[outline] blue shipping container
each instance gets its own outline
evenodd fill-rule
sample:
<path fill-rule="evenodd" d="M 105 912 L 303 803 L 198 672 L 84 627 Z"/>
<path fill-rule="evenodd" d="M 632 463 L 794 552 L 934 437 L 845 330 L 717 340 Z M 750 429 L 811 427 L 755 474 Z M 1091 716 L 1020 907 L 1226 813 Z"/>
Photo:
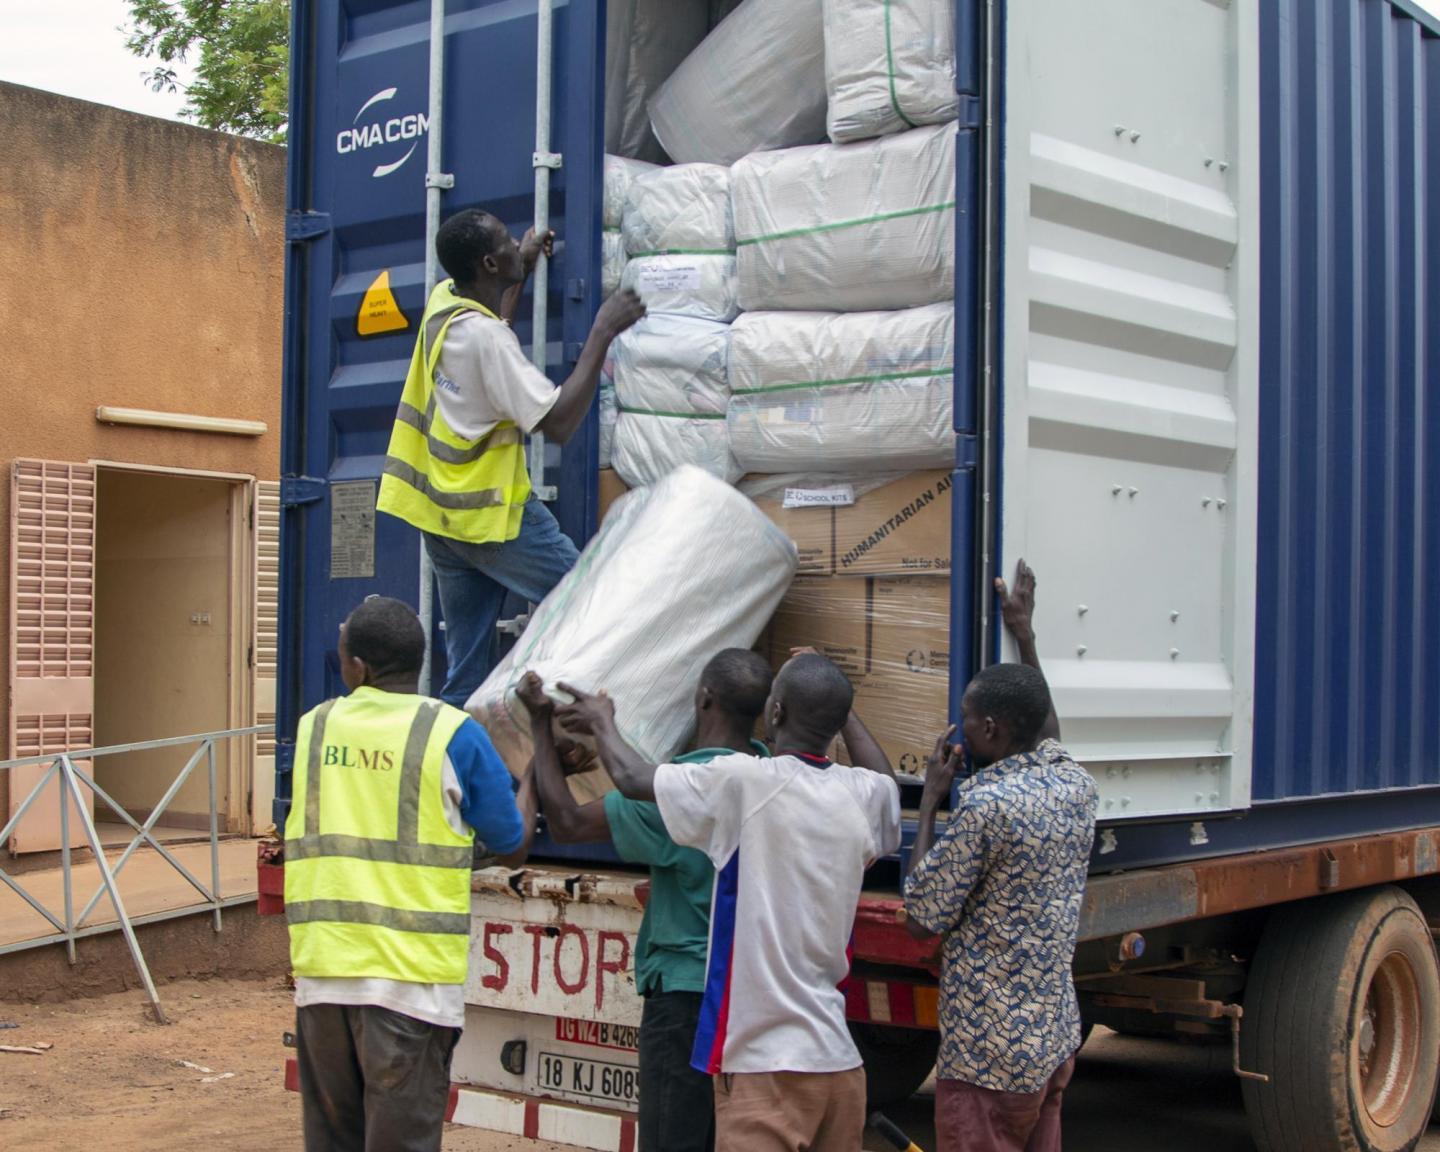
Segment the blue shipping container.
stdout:
<path fill-rule="evenodd" d="M 1259 7 L 1158 0 L 1122 21 L 1106 0 L 1007 0 L 988 29 L 976 0 L 957 0 L 960 126 L 952 694 L 1000 647 L 982 589 L 1023 550 L 1042 572 L 1042 653 L 1072 738 L 1100 777 L 1111 827 L 1096 864 L 1126 866 L 1440 823 L 1440 606 L 1426 581 L 1440 566 L 1440 185 L 1440 26 L 1404 0 L 1260 0 Z M 418 598 L 418 540 L 395 520 L 332 515 L 371 504 L 423 301 L 429 0 L 295 0 L 285 346 L 277 824 L 287 808 L 294 727 L 303 710 L 340 690 L 334 651 L 339 622 L 368 593 Z M 521 232 L 532 217 L 536 15 L 527 0 L 450 0 L 445 24 L 444 213 L 481 204 Z M 600 0 L 556 4 L 552 216 L 561 244 L 550 273 L 549 363 L 557 380 L 569 373 L 599 302 L 605 11 Z M 595 530 L 597 431 L 594 415 L 549 470 L 562 527 L 579 542 Z M 362 306 L 383 273 L 407 326 L 362 334 Z M 1173 594 L 1169 623 L 1134 627 L 1119 611 Z M 1144 752 L 1125 745 L 1129 731 L 1155 736 Z"/>

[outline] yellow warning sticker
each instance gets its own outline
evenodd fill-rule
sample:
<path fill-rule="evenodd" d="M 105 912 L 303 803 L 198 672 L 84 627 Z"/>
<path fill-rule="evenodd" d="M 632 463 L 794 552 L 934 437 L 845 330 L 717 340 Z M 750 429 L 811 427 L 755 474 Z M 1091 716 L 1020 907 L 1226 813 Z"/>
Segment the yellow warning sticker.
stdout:
<path fill-rule="evenodd" d="M 409 325 L 408 320 L 398 304 L 391 289 L 389 269 L 384 269 L 377 277 L 366 292 L 357 317 L 357 330 L 361 338 L 405 330 Z"/>

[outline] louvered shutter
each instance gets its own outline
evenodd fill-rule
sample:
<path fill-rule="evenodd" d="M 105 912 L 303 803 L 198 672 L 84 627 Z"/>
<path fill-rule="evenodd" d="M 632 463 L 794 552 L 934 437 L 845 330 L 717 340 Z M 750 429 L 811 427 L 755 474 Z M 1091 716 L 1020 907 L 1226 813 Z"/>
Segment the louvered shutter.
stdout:
<path fill-rule="evenodd" d="M 96 479 L 92 465 L 20 459 L 12 467 L 11 529 L 10 712 L 9 752 L 12 759 L 93 747 L 94 682 L 93 676 Z M 11 836 L 10 849 L 17 854 L 60 848 L 59 791 L 52 782 Z M 11 771 L 8 815 L 13 815 L 45 770 L 41 767 Z M 71 820 L 72 846 L 86 842 L 80 820 Z"/>
<path fill-rule="evenodd" d="M 279 482 L 261 481 L 255 487 L 254 545 L 256 602 L 254 615 L 253 660 L 254 687 L 252 692 L 255 714 L 253 724 L 275 724 L 278 632 L 280 502 Z M 255 740 L 255 758 L 252 782 L 252 827 L 257 834 L 271 823 L 275 760 L 274 736 L 261 736 Z"/>

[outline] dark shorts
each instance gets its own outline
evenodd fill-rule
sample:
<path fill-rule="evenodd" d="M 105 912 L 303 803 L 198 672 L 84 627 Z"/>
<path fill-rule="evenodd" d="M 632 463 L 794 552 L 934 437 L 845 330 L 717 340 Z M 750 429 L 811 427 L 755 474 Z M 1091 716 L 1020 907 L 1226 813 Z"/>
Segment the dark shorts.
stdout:
<path fill-rule="evenodd" d="M 376 1006 L 347 1006 L 320 1004 L 297 1009 L 297 1043 L 305 1152 L 440 1152 L 445 1115 L 449 1099 L 451 1058 L 461 1030 L 437 1026 Z"/>

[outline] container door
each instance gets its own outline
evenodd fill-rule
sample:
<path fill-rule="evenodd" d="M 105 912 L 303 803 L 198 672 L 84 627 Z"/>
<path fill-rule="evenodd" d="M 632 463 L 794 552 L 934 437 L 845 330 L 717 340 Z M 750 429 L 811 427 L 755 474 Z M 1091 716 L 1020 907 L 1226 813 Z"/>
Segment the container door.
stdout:
<path fill-rule="evenodd" d="M 340 622 L 368 594 L 386 594 L 417 603 L 420 543 L 413 529 L 374 511 L 376 488 L 423 305 L 429 70 L 429 4 L 412 0 L 297 0 L 293 7 L 288 239 L 281 509 L 277 822 L 287 805 L 290 741 L 300 712 L 339 690 L 335 651 Z M 535 4 L 516 0 L 447 0 L 442 175 L 454 179 L 443 195 L 442 217 L 469 206 L 484 206 L 520 235 L 533 219 L 536 28 Z M 599 301 L 600 202 L 603 126 L 603 6 L 596 0 L 575 0 L 555 6 L 552 148 L 562 159 L 552 178 L 551 214 L 559 248 L 552 264 L 548 361 L 557 380 L 570 372 Z M 593 418 L 545 479 L 561 490 L 557 514 L 568 533 L 582 541 L 593 527 L 598 444 Z M 531 343 L 528 299 L 515 326 L 522 344 Z"/>
<path fill-rule="evenodd" d="M 1008 577 L 1022 555 L 1039 573 L 1037 633 L 1069 747 L 1100 781 L 1101 820 L 1229 812 L 1249 804 L 1255 565 L 1258 265 L 1257 4 L 1198 0 L 1011 0 L 1005 32 L 1003 379 L 999 571 Z"/>
<path fill-rule="evenodd" d="M 95 469 L 91 465 L 20 459 L 13 462 L 11 497 L 10 711 L 9 756 L 16 759 L 93 747 L 93 657 L 94 549 L 96 498 Z M 60 849 L 60 787 L 52 780 L 11 835 L 8 848 L 16 854 Z M 10 770 L 6 819 L 12 817 L 47 769 L 43 766 Z M 87 843 L 80 819 L 70 820 L 71 846 Z M 93 810 L 93 795 L 81 788 L 88 806 Z"/>

